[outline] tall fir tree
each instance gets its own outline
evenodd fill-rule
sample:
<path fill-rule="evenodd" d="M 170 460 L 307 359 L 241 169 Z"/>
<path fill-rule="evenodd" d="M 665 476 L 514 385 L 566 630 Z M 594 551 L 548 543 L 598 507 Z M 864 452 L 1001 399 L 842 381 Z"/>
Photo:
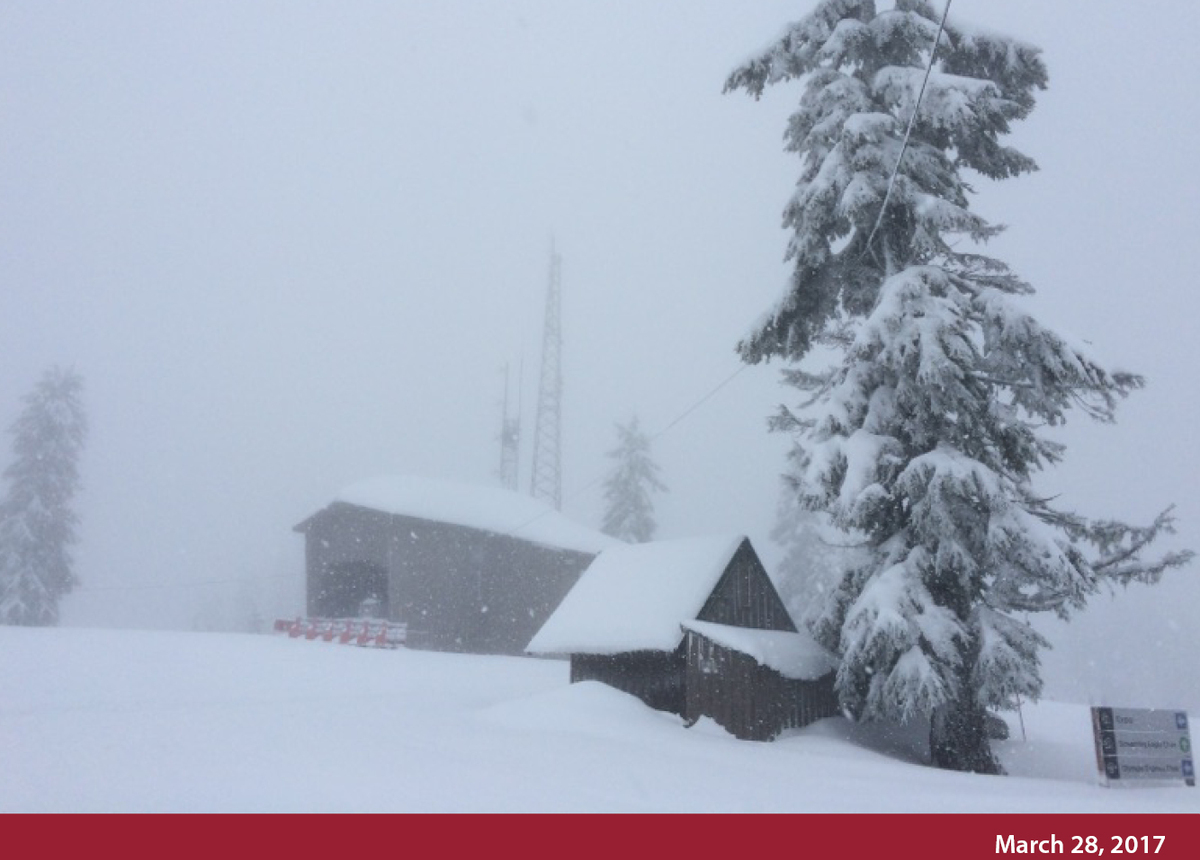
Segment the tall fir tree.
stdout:
<path fill-rule="evenodd" d="M 791 487 L 785 485 L 782 490 L 775 523 L 770 533 L 771 538 L 784 552 L 776 564 L 777 588 L 794 621 L 809 627 L 820 618 L 845 569 L 865 561 L 866 555 L 860 541 L 854 536 L 841 533 L 830 524 L 828 514 L 805 507 Z"/>
<path fill-rule="evenodd" d="M 14 461 L 3 473 L 8 482 L 7 494 L 0 504 L 0 623 L 30 626 L 52 625 L 58 622 L 60 600 L 77 584 L 70 549 L 76 541 L 77 516 L 72 505 L 80 484 L 78 463 L 88 427 L 81 400 L 83 381 L 75 371 L 55 367 L 46 372 L 24 402 L 24 409 L 9 430 L 13 437 Z"/>
<path fill-rule="evenodd" d="M 769 84 L 797 80 L 803 92 L 785 132 L 786 148 L 801 157 L 801 179 L 783 214 L 793 272 L 783 297 L 737 348 L 747 363 L 779 358 L 795 362 L 784 377 L 805 394 L 803 407 L 778 413 L 773 427 L 797 434 L 787 478 L 801 506 L 827 512 L 833 526 L 863 538 L 868 558 L 845 571 L 812 629 L 842 659 L 835 683 L 844 708 L 860 719 L 930 718 L 931 761 L 938 767 L 992 773 L 1000 771 L 985 733 L 986 709 L 1004 709 L 1041 692 L 1038 651 L 1049 644 L 1025 620 L 1024 613 L 1050 611 L 1066 618 L 1105 582 L 1152 582 L 1191 557 L 1187 551 L 1146 559 L 1147 546 L 1173 526 L 1169 508 L 1146 527 L 1088 520 L 1041 497 L 1031 483 L 1036 472 L 1061 460 L 1065 449 L 1039 429 L 1062 424 L 1071 408 L 1110 423 L 1119 400 L 1144 384 L 1138 375 L 1106 369 L 1086 348 L 1047 328 L 1015 300 L 1033 289 L 978 246 L 1001 230 L 970 209 L 966 168 L 998 181 L 1036 169 L 1033 159 L 1000 141 L 1012 122 L 1028 115 L 1048 79 L 1038 48 L 1002 35 L 978 32 L 944 17 L 925 0 L 900 0 L 882 11 L 873 0 L 824 0 L 773 44 L 730 74 L 725 87 L 758 97 Z M 822 371 L 798 364 L 817 348 L 834 357 Z"/>
<path fill-rule="evenodd" d="M 605 533 L 623 540 L 637 543 L 651 540 L 657 528 L 651 491 L 664 492 L 667 488 L 659 476 L 659 467 L 651 460 L 649 438 L 641 430 L 636 416 L 626 425 L 617 424 L 618 444 L 607 455 L 616 462 L 605 482 L 604 489 L 606 508 L 602 529 Z"/>

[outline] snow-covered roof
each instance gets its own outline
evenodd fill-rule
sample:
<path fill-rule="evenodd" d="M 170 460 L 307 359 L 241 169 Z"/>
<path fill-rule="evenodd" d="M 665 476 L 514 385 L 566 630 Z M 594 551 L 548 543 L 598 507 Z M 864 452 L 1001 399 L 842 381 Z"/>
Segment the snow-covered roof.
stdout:
<path fill-rule="evenodd" d="M 533 498 L 507 490 L 412 476 L 382 476 L 363 480 L 343 489 L 334 497 L 337 501 L 387 513 L 464 526 L 510 536 L 552 547 L 594 554 L 606 548 L 623 545 L 620 541 L 572 521 L 548 505 Z"/>
<path fill-rule="evenodd" d="M 785 677 L 797 680 L 815 680 L 834 670 L 837 664 L 836 658 L 820 645 L 806 632 L 755 629 L 693 620 L 683 622 L 682 627 L 696 632 L 724 647 L 747 655 L 760 664 L 776 671 Z"/>
<path fill-rule="evenodd" d="M 527 651 L 538 654 L 612 654 L 641 650 L 671 651 L 682 641 L 681 622 L 696 618 L 745 537 L 741 535 L 671 540 L 612 547 L 601 552 L 528 645 Z"/>

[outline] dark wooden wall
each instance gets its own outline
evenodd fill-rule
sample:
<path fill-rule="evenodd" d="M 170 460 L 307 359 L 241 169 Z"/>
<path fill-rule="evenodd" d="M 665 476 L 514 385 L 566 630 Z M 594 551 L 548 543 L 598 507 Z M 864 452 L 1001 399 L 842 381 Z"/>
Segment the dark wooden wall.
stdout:
<path fill-rule="evenodd" d="M 734 626 L 776 630 L 796 631 L 794 624 L 764 568 L 747 539 L 739 547 L 709 598 L 695 620 L 707 621 Z"/>
<path fill-rule="evenodd" d="M 306 613 L 313 617 L 327 617 L 341 615 L 342 601 L 338 595 L 347 589 L 349 585 L 339 582 L 340 572 L 361 565 L 383 570 L 388 592 L 391 585 L 387 567 L 389 532 L 389 517 L 383 513 L 336 505 L 323 510 L 295 528 L 305 535 L 306 557 Z M 387 603 L 391 596 L 387 593 L 378 596 Z"/>
<path fill-rule="evenodd" d="M 686 702 L 684 716 L 690 723 L 707 715 L 740 739 L 769 741 L 785 729 L 804 726 L 818 719 L 840 713 L 831 673 L 817 680 L 805 681 L 786 678 L 774 670 L 759 664 L 747 655 L 724 647 L 693 631 L 688 631 L 685 641 L 686 657 Z"/>
<path fill-rule="evenodd" d="M 590 554 L 558 549 L 476 529 L 394 515 L 337 502 L 297 526 L 306 535 L 307 609 L 310 616 L 327 616 L 343 609 L 355 587 L 345 579 L 347 571 L 386 571 L 386 594 L 378 595 L 385 601 L 387 619 L 407 623 L 407 644 L 412 647 L 480 653 L 520 654 L 594 557 Z"/>
<path fill-rule="evenodd" d="M 636 696 L 651 707 L 683 715 L 685 707 L 685 659 L 682 646 L 673 652 L 645 651 L 630 652 L 613 655 L 578 654 L 571 656 L 571 682 L 596 680 Z"/>

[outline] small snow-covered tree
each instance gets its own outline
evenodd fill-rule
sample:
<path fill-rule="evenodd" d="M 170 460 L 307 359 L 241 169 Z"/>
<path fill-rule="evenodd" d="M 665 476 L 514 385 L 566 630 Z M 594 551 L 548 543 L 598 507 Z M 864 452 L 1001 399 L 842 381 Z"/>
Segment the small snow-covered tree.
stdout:
<path fill-rule="evenodd" d="M 86 420 L 81 401 L 82 379 L 76 372 L 55 367 L 45 373 L 33 391 L 25 397 L 23 410 L 11 428 L 15 458 L 4 474 L 9 483 L 6 496 L 0 504 L 0 623 L 31 626 L 56 624 L 60 599 L 78 583 L 72 569 L 71 546 L 76 540 L 77 516 L 71 504 L 79 487 L 78 462 L 86 434 Z"/>
<path fill-rule="evenodd" d="M 651 460 L 649 439 L 641 429 L 635 415 L 627 425 L 617 425 L 618 443 L 607 455 L 616 462 L 604 485 L 606 508 L 602 528 L 606 534 L 631 542 L 645 542 L 651 540 L 656 530 L 653 502 L 650 495 L 652 491 L 665 491 L 666 487 L 659 477 L 659 467 Z"/>
<path fill-rule="evenodd" d="M 788 479 L 800 505 L 827 513 L 833 527 L 865 536 L 867 559 L 845 571 L 812 629 L 841 659 L 836 684 L 843 707 L 862 719 L 930 718 L 931 759 L 940 768 L 998 772 L 985 732 L 986 709 L 1011 707 L 1017 696 L 1036 697 L 1041 689 L 1038 652 L 1049 644 L 1022 618 L 1025 612 L 1050 611 L 1064 617 L 1107 581 L 1153 581 L 1191 556 L 1185 551 L 1146 560 L 1146 547 L 1173 525 L 1169 508 L 1147 527 L 1092 521 L 1053 505 L 1031 486 L 1035 472 L 1060 460 L 1065 450 L 1040 429 L 1061 424 L 1072 408 L 1109 423 L 1119 400 L 1144 383 L 1140 376 L 1108 369 L 1085 348 L 1044 325 L 1015 299 L 1033 290 L 978 245 L 1002 229 L 970 210 L 967 169 L 997 181 L 1036 169 L 1032 159 L 1000 141 L 1012 122 L 1028 115 L 1048 77 L 1038 49 L 1006 36 L 976 31 L 941 16 L 926 0 L 900 0 L 883 10 L 872 0 L 824 0 L 764 51 L 733 71 L 725 87 L 759 96 L 767 85 L 797 79 L 803 92 L 785 133 L 786 148 L 801 157 L 801 177 L 784 213 L 793 272 L 783 297 L 737 348 L 751 364 L 775 357 L 796 362 L 784 376 L 807 397 L 802 408 L 780 411 L 773 427 L 797 434 Z M 834 357 L 824 369 L 798 365 L 818 347 Z"/>

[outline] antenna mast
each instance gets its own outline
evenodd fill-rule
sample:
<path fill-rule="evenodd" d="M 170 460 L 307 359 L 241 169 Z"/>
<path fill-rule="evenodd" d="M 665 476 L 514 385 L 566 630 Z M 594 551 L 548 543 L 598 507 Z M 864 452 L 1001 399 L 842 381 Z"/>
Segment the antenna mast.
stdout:
<path fill-rule="evenodd" d="M 556 510 L 561 510 L 561 408 L 562 394 L 561 347 L 561 299 L 560 292 L 561 260 L 552 243 L 551 248 L 549 281 L 546 300 L 539 391 L 534 436 L 531 488 L 531 495 L 549 501 Z"/>
<path fill-rule="evenodd" d="M 499 473 L 502 486 L 506 489 L 516 491 L 518 486 L 520 431 L 520 379 L 518 379 L 518 403 L 516 417 L 510 417 L 509 398 L 509 367 L 506 363 L 504 369 L 505 381 L 502 420 L 499 438 L 501 450 Z"/>

